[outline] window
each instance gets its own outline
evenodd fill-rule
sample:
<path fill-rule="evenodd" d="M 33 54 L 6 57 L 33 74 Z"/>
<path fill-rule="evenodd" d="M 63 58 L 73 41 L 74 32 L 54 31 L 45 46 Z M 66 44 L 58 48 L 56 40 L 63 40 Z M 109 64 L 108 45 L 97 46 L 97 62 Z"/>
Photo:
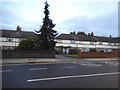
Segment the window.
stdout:
<path fill-rule="evenodd" d="M 120 46 L 120 43 L 117 43 L 118 46 Z"/>
<path fill-rule="evenodd" d="M 14 38 L 6 38 L 6 41 L 10 41 L 8 42 L 14 41 Z"/>
<path fill-rule="evenodd" d="M 112 52 L 112 49 L 108 49 L 107 52 Z"/>
<path fill-rule="evenodd" d="M 100 45 L 103 45 L 103 43 L 101 42 L 97 43 Z"/>
<path fill-rule="evenodd" d="M 18 38 L 18 42 L 19 42 L 24 39 L 22 38 Z"/>
<path fill-rule="evenodd" d="M 3 49 L 6 50 L 6 46 L 3 46 Z"/>
<path fill-rule="evenodd" d="M 8 50 L 12 50 L 14 48 L 11 46 L 6 46 L 7 51 Z"/>
<path fill-rule="evenodd" d="M 58 43 L 62 43 L 62 40 L 57 40 Z"/>
<path fill-rule="evenodd" d="M 103 45 L 103 42 L 99 42 L 98 45 Z"/>
<path fill-rule="evenodd" d="M 114 43 L 115 46 L 119 45 L 117 44 L 119 43 Z"/>
<path fill-rule="evenodd" d="M 91 45 L 94 45 L 94 42 L 90 42 Z"/>
<path fill-rule="evenodd" d="M 112 43 L 108 43 L 108 45 L 112 45 Z"/>
<path fill-rule="evenodd" d="M 73 40 L 72 39 L 70 43 L 72 44 L 75 44 L 75 41 Z"/>

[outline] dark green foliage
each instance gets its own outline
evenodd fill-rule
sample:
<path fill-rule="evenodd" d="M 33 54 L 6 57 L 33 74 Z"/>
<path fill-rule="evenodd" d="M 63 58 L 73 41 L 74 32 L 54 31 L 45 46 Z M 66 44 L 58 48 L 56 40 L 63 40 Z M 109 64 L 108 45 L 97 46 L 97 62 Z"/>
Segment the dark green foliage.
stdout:
<path fill-rule="evenodd" d="M 78 50 L 76 49 L 70 49 L 69 54 L 78 54 Z"/>
<path fill-rule="evenodd" d="M 70 32 L 70 34 L 75 34 L 75 30 L 74 32 Z"/>
<path fill-rule="evenodd" d="M 81 31 L 77 32 L 77 34 L 75 32 L 74 30 L 74 32 L 70 32 L 70 34 L 78 35 L 86 35 L 87 37 L 87 34 L 85 32 Z"/>
<path fill-rule="evenodd" d="M 94 49 L 90 49 L 90 52 L 96 52 L 96 49 L 92 48 Z"/>
<path fill-rule="evenodd" d="M 77 35 L 86 35 L 88 34 L 84 34 L 86 33 L 82 31 L 80 32 L 78 32 Z"/>
<path fill-rule="evenodd" d="M 62 51 L 55 50 L 55 53 L 58 54 L 62 54 Z"/>
<path fill-rule="evenodd" d="M 19 44 L 15 49 L 28 50 L 32 50 L 39 49 L 41 47 L 36 43 L 36 39 L 35 39 L 31 37 L 27 38 L 23 40 L 20 41 Z"/>
<path fill-rule="evenodd" d="M 16 29 L 18 30 L 16 31 L 21 31 L 21 27 L 19 26 L 18 25 Z"/>
<path fill-rule="evenodd" d="M 38 37 L 39 35 L 38 43 L 40 44 L 41 48 L 41 49 L 46 50 L 53 50 L 55 46 L 56 41 L 55 43 L 54 40 L 54 39 L 57 34 L 57 32 L 51 28 L 54 28 L 55 26 L 55 24 L 53 24 L 51 19 L 49 19 L 49 11 L 48 8 L 49 6 L 46 1 L 45 5 L 45 9 L 44 7 L 45 11 L 44 9 L 45 18 L 43 18 L 43 24 L 40 29 L 39 28 L 37 32 L 36 30 Z"/>
<path fill-rule="evenodd" d="M 55 49 L 56 54 L 62 54 L 63 52 L 62 53 L 63 47 L 64 46 L 59 46 L 55 48 L 59 48 L 59 50 L 57 49 Z"/>

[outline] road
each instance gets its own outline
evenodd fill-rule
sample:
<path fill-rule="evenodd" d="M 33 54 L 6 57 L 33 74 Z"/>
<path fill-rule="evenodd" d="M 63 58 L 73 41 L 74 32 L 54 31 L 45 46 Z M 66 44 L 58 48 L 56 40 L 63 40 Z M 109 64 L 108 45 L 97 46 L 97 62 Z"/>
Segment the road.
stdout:
<path fill-rule="evenodd" d="M 2 82 L 3 88 L 118 88 L 118 63 L 116 62 L 83 62 L 79 63 L 68 63 L 50 64 L 36 64 L 18 65 L 12 65 L 2 66 Z"/>

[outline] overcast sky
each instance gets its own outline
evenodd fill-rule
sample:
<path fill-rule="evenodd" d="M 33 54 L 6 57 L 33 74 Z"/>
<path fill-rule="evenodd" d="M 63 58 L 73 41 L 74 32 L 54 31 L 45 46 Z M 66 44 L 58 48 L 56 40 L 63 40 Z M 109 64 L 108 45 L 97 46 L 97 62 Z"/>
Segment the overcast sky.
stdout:
<path fill-rule="evenodd" d="M 60 35 L 60 33 L 69 33 L 72 31 L 77 31 L 75 32 L 82 31 L 83 31 L 87 33 L 92 32 L 94 32 L 95 35 L 100 36 L 107 36 L 111 35 L 115 37 L 118 35 L 118 0 L 48 0 L 48 4 L 50 5 L 49 9 L 50 13 L 50 19 L 52 19 L 54 24 L 56 24 L 55 28 L 54 29 L 58 31 Z M 1 5 L 2 3 L 2 10 L 1 8 L 0 13 L 2 16 L 2 22 L 0 22 L 0 26 L 1 24 L 3 29 L 16 30 L 16 28 L 18 25 L 23 28 L 21 29 L 24 31 L 32 31 L 37 30 L 42 23 L 43 21 L 44 15 L 43 10 L 44 12 L 44 4 L 45 0 L 2 0 Z"/>

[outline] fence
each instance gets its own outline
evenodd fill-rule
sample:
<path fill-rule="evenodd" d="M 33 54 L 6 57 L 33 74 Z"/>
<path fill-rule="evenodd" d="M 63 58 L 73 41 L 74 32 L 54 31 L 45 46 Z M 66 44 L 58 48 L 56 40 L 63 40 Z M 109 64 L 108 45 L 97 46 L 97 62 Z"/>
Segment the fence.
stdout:
<path fill-rule="evenodd" d="M 116 56 L 116 58 L 120 56 L 120 54 L 117 52 L 82 52 L 78 51 L 78 57 L 81 58 L 115 58 Z"/>

